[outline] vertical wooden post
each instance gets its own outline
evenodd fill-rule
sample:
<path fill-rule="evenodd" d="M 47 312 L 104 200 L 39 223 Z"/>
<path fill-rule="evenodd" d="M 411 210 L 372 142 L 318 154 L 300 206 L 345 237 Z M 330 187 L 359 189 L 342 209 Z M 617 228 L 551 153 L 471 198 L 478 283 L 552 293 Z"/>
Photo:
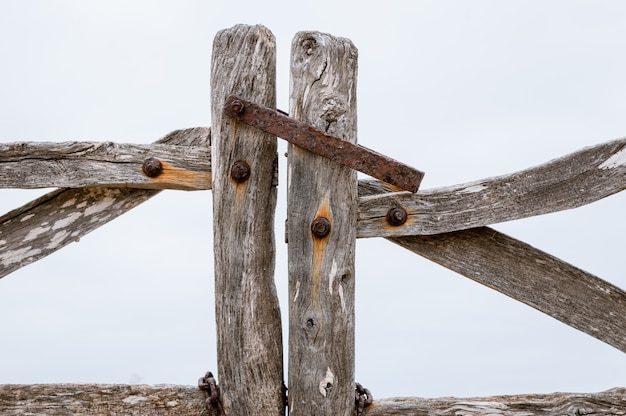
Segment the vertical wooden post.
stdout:
<path fill-rule="evenodd" d="M 318 415 L 351 416 L 354 411 L 354 267 L 357 203 L 357 177 L 354 171 L 294 146 L 290 146 L 288 156 L 288 224 L 289 296 L 289 415 Z M 290 98 L 290 115 L 348 141 L 356 143 L 356 92 L 357 50 L 349 40 L 315 32 L 299 32 L 292 43 Z"/>
<path fill-rule="evenodd" d="M 277 157 L 276 138 L 222 115 L 223 107 L 227 95 L 236 94 L 269 107 L 275 107 L 275 38 L 269 30 L 261 26 L 240 25 L 218 32 L 214 40 L 211 73 L 212 140 L 215 277 L 218 365 L 218 378 L 221 388 L 221 397 L 226 415 L 283 415 L 283 365 L 280 311 L 274 281 L 275 255 L 274 218 L 276 203 L 276 188 L 273 180 Z"/>

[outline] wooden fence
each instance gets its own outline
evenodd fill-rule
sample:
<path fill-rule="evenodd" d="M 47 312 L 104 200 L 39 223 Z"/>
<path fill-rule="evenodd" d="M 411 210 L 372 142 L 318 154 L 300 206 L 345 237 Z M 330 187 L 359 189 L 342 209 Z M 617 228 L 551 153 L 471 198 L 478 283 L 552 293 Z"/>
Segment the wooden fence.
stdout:
<path fill-rule="evenodd" d="M 379 236 L 535 308 L 626 353 L 626 293 L 612 284 L 488 227 L 492 224 L 581 206 L 622 191 L 626 185 L 626 139 L 594 146 L 531 169 L 499 177 L 444 188 L 406 192 L 377 180 L 358 180 L 352 169 L 290 144 L 288 151 L 288 260 L 289 270 L 288 411 L 290 415 L 466 415 L 473 414 L 534 415 L 626 414 L 626 389 L 617 388 L 603 393 L 511 396 L 464 399 L 387 399 L 371 401 L 371 393 L 354 388 L 354 337 L 355 239 Z M 60 188 L 0 218 L 0 277 L 50 254 L 145 201 L 164 189 L 212 190 L 219 392 L 205 378 L 204 389 L 170 386 L 77 385 L 0 385 L 0 413 L 39 415 L 84 414 L 165 415 L 219 414 L 280 416 L 286 411 L 281 320 L 273 274 L 275 262 L 274 214 L 276 203 L 277 154 L 276 137 L 223 114 L 225 99 L 233 94 L 275 109 L 275 40 L 265 27 L 239 25 L 218 33 L 214 41 L 211 74 L 212 127 L 175 131 L 152 145 L 78 142 L 0 144 L 0 188 Z M 357 50 L 349 40 L 315 32 L 299 32 L 292 42 L 289 116 L 349 142 L 356 143 L 356 96 Z M 399 222 L 389 218 L 390 209 L 401 211 Z"/>

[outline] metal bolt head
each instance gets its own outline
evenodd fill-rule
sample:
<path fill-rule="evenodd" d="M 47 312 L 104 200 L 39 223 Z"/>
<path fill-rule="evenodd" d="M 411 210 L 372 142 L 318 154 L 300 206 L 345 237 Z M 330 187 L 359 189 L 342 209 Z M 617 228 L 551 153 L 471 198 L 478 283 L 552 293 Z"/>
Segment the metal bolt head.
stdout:
<path fill-rule="evenodd" d="M 405 209 L 399 206 L 392 208 L 387 212 L 386 219 L 389 224 L 393 226 L 399 226 L 404 224 L 407 220 L 407 213 Z"/>
<path fill-rule="evenodd" d="M 154 157 L 150 157 L 143 162 L 142 169 L 143 173 L 147 176 L 152 178 L 157 177 L 163 172 L 163 166 L 160 160 Z"/>
<path fill-rule="evenodd" d="M 238 114 L 240 114 L 243 112 L 244 108 L 244 104 L 239 100 L 235 100 L 230 104 L 232 111 L 233 111 Z"/>
<path fill-rule="evenodd" d="M 231 168 L 230 175 L 233 180 L 238 183 L 242 183 L 246 181 L 250 176 L 251 172 L 251 168 L 247 162 L 242 160 L 238 160 L 233 164 Z"/>
<path fill-rule="evenodd" d="M 317 217 L 312 221 L 311 226 L 311 231 L 316 237 L 321 238 L 327 237 L 331 230 L 331 225 L 330 221 L 326 218 L 322 217 Z"/>

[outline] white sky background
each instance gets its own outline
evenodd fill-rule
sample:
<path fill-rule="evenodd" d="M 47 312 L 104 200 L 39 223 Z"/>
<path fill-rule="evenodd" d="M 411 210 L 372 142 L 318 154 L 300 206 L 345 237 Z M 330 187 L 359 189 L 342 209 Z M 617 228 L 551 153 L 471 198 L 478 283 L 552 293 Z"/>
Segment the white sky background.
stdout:
<path fill-rule="evenodd" d="M 217 31 L 241 23 L 266 25 L 276 36 L 278 48 L 278 108 L 288 109 L 289 46 L 296 31 L 314 29 L 351 39 L 359 49 L 359 143 L 427 172 L 421 188 L 456 184 L 524 169 L 588 146 L 626 136 L 626 1 L 431 1 L 343 2 L 322 0 L 304 5 L 291 1 L 61 1 L 5 0 L 0 3 L 0 142 L 82 140 L 151 143 L 174 129 L 210 125 L 209 74 L 212 41 Z M 216 371 L 212 259 L 211 192 L 167 191 L 60 251 L 0 280 L 0 384 L 65 382 L 194 384 L 209 369 Z M 465 396 L 564 391 L 599 391 L 626 384 L 626 356 L 614 348 L 523 305 L 378 238 L 357 241 L 356 379 L 378 396 Z M 495 227 L 626 289 L 623 248 L 625 196 L 619 194 L 583 208 L 500 225 Z M 285 213 L 285 159 L 281 156 L 281 183 L 276 217 L 277 257 L 276 279 L 286 327 L 287 247 L 283 242 Z M 45 191 L 0 190 L 0 214 L 17 207 Z"/>

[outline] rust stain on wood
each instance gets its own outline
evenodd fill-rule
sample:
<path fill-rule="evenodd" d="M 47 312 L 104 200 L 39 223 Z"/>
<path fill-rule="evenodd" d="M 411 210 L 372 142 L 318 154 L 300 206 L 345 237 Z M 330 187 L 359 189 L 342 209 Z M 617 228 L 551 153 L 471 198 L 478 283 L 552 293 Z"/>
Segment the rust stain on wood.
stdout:
<path fill-rule="evenodd" d="M 333 223 L 332 219 L 332 215 L 330 207 L 330 197 L 327 192 L 319 206 L 314 218 L 326 218 L 330 222 L 331 230 L 329 234 L 322 238 L 316 236 L 311 232 L 311 236 L 313 244 L 313 266 L 312 270 L 313 292 L 313 303 L 314 307 L 319 307 L 320 290 L 321 280 L 321 272 L 323 260 L 325 254 L 329 236 L 332 232 L 332 227 Z"/>
<path fill-rule="evenodd" d="M 203 171 L 192 171 L 176 167 L 169 163 L 162 160 L 163 172 L 158 176 L 154 178 L 149 178 L 150 182 L 172 186 L 182 189 L 195 189 L 202 190 L 211 189 L 212 173 Z"/>

